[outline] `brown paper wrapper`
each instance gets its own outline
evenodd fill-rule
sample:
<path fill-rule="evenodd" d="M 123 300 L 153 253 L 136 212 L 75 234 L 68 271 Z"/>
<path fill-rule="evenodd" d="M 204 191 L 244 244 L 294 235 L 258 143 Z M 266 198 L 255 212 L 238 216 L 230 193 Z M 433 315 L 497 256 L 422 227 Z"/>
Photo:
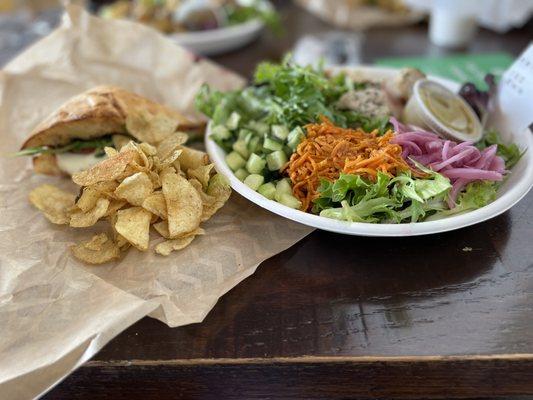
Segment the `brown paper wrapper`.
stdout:
<path fill-rule="evenodd" d="M 114 84 L 174 107 L 192 118 L 202 118 L 194 111 L 193 102 L 196 91 L 205 82 L 222 90 L 238 88 L 245 83 L 242 78 L 207 61 L 201 60 L 149 28 L 126 21 L 104 21 L 89 15 L 80 8 L 70 6 L 59 28 L 11 62 L 0 75 L 0 221 L 0 361 L 0 398 L 13 399 L 33 398 L 47 390 L 91 357 L 116 335 L 145 315 L 150 315 L 173 327 L 202 321 L 221 296 L 255 271 L 261 262 L 291 246 L 309 233 L 311 229 L 274 215 L 234 194 L 228 203 L 205 225 L 206 235 L 195 239 L 192 245 L 167 257 L 156 256 L 152 250 L 144 254 L 133 249 L 120 262 L 98 267 L 83 265 L 70 255 L 67 246 L 90 237 L 93 232 L 50 224 L 27 200 L 29 191 L 40 184 L 49 183 L 74 191 L 75 187 L 69 180 L 33 175 L 29 159 L 5 157 L 7 153 L 16 151 L 34 126 L 68 98 L 98 84 Z M 102 228 L 96 225 L 94 233 Z"/>

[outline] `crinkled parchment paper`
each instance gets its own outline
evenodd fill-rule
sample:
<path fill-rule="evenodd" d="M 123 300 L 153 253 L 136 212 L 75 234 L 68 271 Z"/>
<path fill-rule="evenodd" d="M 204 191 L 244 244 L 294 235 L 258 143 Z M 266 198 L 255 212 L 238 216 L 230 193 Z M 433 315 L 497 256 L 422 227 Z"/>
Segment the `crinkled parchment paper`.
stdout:
<path fill-rule="evenodd" d="M 311 229 L 271 214 L 234 194 L 226 206 L 205 225 L 207 235 L 198 238 L 186 249 L 166 257 L 131 250 L 122 261 L 105 266 L 86 266 L 74 260 L 66 246 L 91 236 L 91 232 L 50 224 L 27 201 L 28 191 L 44 182 L 75 190 L 69 180 L 32 175 L 29 159 L 6 158 L 5 154 L 17 150 L 31 129 L 50 112 L 71 96 L 98 84 L 115 84 L 175 107 L 193 117 L 193 98 L 198 87 L 205 81 L 221 89 L 237 88 L 244 83 L 241 78 L 209 62 L 196 60 L 194 56 L 148 28 L 124 21 L 102 21 L 73 6 L 68 9 L 60 27 L 10 63 L 0 75 L 0 250 L 0 399 L 23 399 L 37 397 L 91 357 L 114 336 L 147 314 L 173 327 L 201 321 L 222 295 L 255 271 L 259 263 L 291 246 L 309 233 Z"/>

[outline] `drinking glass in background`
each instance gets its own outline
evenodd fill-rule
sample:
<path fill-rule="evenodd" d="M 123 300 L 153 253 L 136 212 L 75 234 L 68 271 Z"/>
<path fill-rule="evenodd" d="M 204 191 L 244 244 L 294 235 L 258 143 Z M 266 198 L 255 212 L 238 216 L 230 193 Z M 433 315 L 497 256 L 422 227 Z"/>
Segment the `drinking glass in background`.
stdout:
<path fill-rule="evenodd" d="M 477 22 L 475 17 L 476 9 L 480 6 L 475 2 L 466 2 L 463 0 L 439 0 L 435 2 L 430 14 L 429 33 L 430 40 L 435 44 L 439 46 L 454 48 L 465 47 L 471 42 L 474 37 L 477 30 Z"/>

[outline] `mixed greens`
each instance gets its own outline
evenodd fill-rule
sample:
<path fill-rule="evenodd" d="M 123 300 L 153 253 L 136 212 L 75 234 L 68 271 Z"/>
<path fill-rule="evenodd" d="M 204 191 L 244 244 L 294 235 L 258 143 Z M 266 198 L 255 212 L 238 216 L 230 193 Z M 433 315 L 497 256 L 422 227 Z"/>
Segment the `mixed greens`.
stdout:
<path fill-rule="evenodd" d="M 388 222 L 392 223 L 415 222 L 444 209 L 444 200 L 446 195 L 451 187 L 449 180 L 437 173 L 418 165 L 423 170 L 429 175 L 424 179 L 413 178 L 409 172 L 403 173 L 393 178 L 383 173 L 378 173 L 375 183 L 358 175 L 342 174 L 334 183 L 323 179 L 319 188 L 320 196 L 315 202 L 313 212 L 318 213 L 322 216 L 332 218 L 354 222 Z"/>
<path fill-rule="evenodd" d="M 329 76 L 323 69 L 294 65 L 287 59 L 280 64 L 262 63 L 257 68 L 251 86 L 232 92 L 217 92 L 204 85 L 196 99 L 197 108 L 210 118 L 211 138 L 225 150 L 227 163 L 238 179 L 267 198 L 292 207 L 330 218 L 354 222 L 387 223 L 417 222 L 480 208 L 494 200 L 503 175 L 517 163 L 523 153 L 515 144 L 504 145 L 496 131 L 488 130 L 482 140 L 476 144 L 477 149 L 470 143 L 458 143 L 440 138 L 433 133 L 411 129 L 386 116 L 372 117 L 351 109 L 342 109 L 338 102 L 345 93 L 365 90 L 366 83 L 356 83 L 343 74 Z M 314 135 L 323 128 L 319 126 L 320 121 L 327 122 L 332 138 L 340 128 L 343 135 L 358 129 L 367 133 L 368 138 L 381 143 L 378 139 L 382 134 L 385 146 L 399 146 L 404 149 L 402 155 L 409 168 L 376 167 L 355 169 L 363 172 L 347 173 L 346 165 L 370 165 L 370 159 L 378 150 L 367 149 L 355 156 L 348 151 L 342 139 L 337 138 L 330 147 L 344 146 L 347 156 L 344 166 L 338 166 L 340 160 L 310 159 L 304 153 L 315 146 L 326 146 L 327 135 L 311 143 L 308 137 L 312 124 Z M 310 183 L 302 192 L 302 183 L 294 179 L 294 164 L 306 162 L 313 168 L 327 161 L 329 170 L 325 176 L 320 175 L 320 168 L 309 175 L 318 174 L 319 184 L 313 188 Z M 487 82 L 491 90 L 484 92 L 470 85 L 465 85 L 461 93 L 467 98 L 478 103 L 477 112 L 485 119 L 495 82 L 489 77 Z M 301 196 L 314 189 L 311 204 L 307 205 Z M 385 140 L 387 131 L 395 131 L 394 138 Z M 366 150 L 369 162 L 359 158 Z M 376 159 L 385 160 L 391 156 L 380 154 Z M 348 160 L 349 154 L 356 159 Z M 351 143 L 353 150 L 358 147 Z"/>

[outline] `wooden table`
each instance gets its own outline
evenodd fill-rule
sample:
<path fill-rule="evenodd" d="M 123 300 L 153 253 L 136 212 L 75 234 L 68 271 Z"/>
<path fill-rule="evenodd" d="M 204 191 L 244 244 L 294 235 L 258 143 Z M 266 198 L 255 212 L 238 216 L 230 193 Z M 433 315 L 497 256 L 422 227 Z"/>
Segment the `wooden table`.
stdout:
<path fill-rule="evenodd" d="M 376 238 L 350 237 L 317 231 L 288 250 L 264 263 L 255 274 L 222 298 L 203 323 L 171 330 L 156 320 L 145 318 L 117 337 L 99 354 L 48 394 L 45 399 L 272 399 L 299 398 L 312 399 L 456 397 L 473 397 L 533 394 L 533 192 L 510 211 L 490 221 L 453 232 L 417 238 Z M 302 34 L 332 29 L 287 2 L 278 2 L 287 22 L 287 36 L 281 40 L 266 36 L 241 51 L 216 58 L 218 62 L 244 74 L 250 74 L 259 60 L 280 58 Z M 428 43 L 425 25 L 402 29 L 375 30 L 367 33 L 362 52 L 363 62 L 371 63 L 376 57 L 400 55 L 436 55 L 443 52 Z M 470 50 L 475 52 L 506 51 L 516 55 L 528 43 L 528 30 L 518 30 L 502 36 L 483 30 Z"/>

